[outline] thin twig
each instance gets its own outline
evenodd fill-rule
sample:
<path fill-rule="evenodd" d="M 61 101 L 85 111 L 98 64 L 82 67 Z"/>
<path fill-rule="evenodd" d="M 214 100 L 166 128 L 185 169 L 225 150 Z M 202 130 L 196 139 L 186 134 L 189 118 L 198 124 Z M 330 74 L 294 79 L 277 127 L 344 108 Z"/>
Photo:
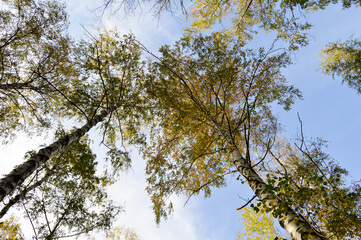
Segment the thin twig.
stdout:
<path fill-rule="evenodd" d="M 227 172 L 217 176 L 209 181 L 203 184 L 198 188 L 194 190 L 193 189 L 191 194 L 187 199 L 184 205 L 185 206 L 193 195 L 200 191 L 202 188 L 210 184 L 218 179 L 227 175 L 230 174 L 238 172 L 238 170 L 234 170 Z"/>
<path fill-rule="evenodd" d="M 51 83 L 47 78 L 43 76 L 39 73 L 37 74 L 44 80 L 56 91 L 62 96 L 72 105 L 81 112 L 84 117 L 89 121 L 89 119 L 85 112 L 76 104 L 69 99 L 65 94 Z"/>
<path fill-rule="evenodd" d="M 255 195 L 249 200 L 248 200 L 246 204 L 242 205 L 242 206 L 237 208 L 237 210 L 240 210 L 244 208 L 245 207 L 254 200 L 257 196 Z"/>
<path fill-rule="evenodd" d="M 28 218 L 30 222 L 35 235 L 35 239 L 38 240 L 38 238 L 33 222 L 27 209 L 23 201 L 21 201 L 21 205 L 22 204 L 24 209 L 26 212 Z"/>
<path fill-rule="evenodd" d="M 303 124 L 299 114 L 299 112 L 297 112 L 298 119 L 300 123 L 300 126 L 301 130 L 300 128 L 301 136 L 301 144 L 300 149 L 302 149 L 304 142 L 303 128 Z"/>

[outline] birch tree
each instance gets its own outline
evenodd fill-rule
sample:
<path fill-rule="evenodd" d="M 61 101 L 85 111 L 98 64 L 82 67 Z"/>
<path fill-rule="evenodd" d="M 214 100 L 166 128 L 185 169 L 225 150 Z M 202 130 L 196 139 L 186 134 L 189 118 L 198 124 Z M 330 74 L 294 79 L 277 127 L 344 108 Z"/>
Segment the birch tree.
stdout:
<path fill-rule="evenodd" d="M 175 44 L 174 48 L 165 45 L 160 49 L 161 57 L 151 64 L 149 79 L 159 110 L 157 117 L 158 124 L 153 128 L 152 146 L 144 152 L 147 158 L 148 190 L 151 196 L 157 221 L 169 214 L 173 204 L 167 201 L 169 195 L 173 193 L 189 195 L 202 192 L 207 197 L 211 192 L 210 186 L 219 187 L 225 185 L 224 175 L 239 172 L 258 198 L 294 239 L 325 239 L 325 235 L 314 228 L 294 209 L 279 197 L 277 193 L 259 172 L 259 163 L 264 160 L 273 144 L 277 131 L 277 122 L 272 113 L 272 104 L 278 103 L 287 110 L 295 100 L 301 96 L 297 89 L 287 84 L 280 70 L 291 62 L 286 53 L 277 53 L 271 49 L 267 51 L 263 49 L 257 51 L 245 50 L 243 44 L 236 41 L 231 43 L 224 41 L 223 36 L 216 33 L 209 36 L 196 36 L 193 41 L 184 38 Z"/>
<path fill-rule="evenodd" d="M 4 139 L 8 141 L 10 135 L 25 126 L 32 130 L 37 124 L 41 127 L 48 126 L 46 118 L 61 125 L 64 120 L 75 122 L 75 127 L 52 143 L 33 154 L 26 161 L 0 180 L 0 197 L 4 205 L 0 213 L 3 217 L 11 207 L 27 200 L 27 204 L 33 206 L 28 214 L 32 219 L 43 219 L 43 222 L 37 222 L 37 229 L 34 233 L 50 239 L 63 234 L 64 228 L 70 230 L 75 227 L 81 233 L 86 233 L 93 229 L 108 228 L 119 210 L 106 203 L 104 192 L 94 189 L 100 181 L 102 185 L 107 185 L 98 179 L 93 180 L 93 186 L 77 179 L 75 169 L 67 169 L 65 162 L 62 167 L 70 172 L 62 174 L 69 177 L 68 182 L 63 182 L 55 190 L 47 186 L 48 182 L 65 180 L 51 170 L 42 174 L 44 167 L 50 165 L 49 160 L 67 151 L 98 124 L 98 133 L 102 135 L 101 143 L 108 148 L 107 157 L 111 169 L 107 176 L 112 178 L 131 163 L 125 147 L 126 143 L 143 144 L 143 136 L 138 132 L 142 121 L 148 117 L 149 110 L 143 95 L 144 88 L 141 80 L 143 72 L 139 49 L 132 36 L 121 36 L 115 32 L 104 31 L 94 35 L 88 34 L 87 38 L 76 44 L 70 41 L 66 33 L 67 25 L 67 16 L 62 5 L 55 1 L 5 1 L 0 20 L 4 23 L 1 27 L 1 81 L 0 85 L 1 99 L 1 123 L 8 131 L 2 132 Z M 104 210 L 100 215 L 88 211 L 89 202 Z M 38 218 L 42 213 L 53 216 L 55 223 L 46 218 Z M 30 184 L 30 179 L 37 177 L 38 181 Z M 64 196 L 72 191 L 73 198 Z M 59 200 L 57 206 L 51 205 Z M 44 201 L 49 204 L 37 204 Z M 88 169 L 81 169 L 84 174 Z M 5 196 L 10 197 L 4 201 Z M 63 198 L 59 197 L 63 192 Z M 86 166 L 82 164 L 79 168 Z"/>
<path fill-rule="evenodd" d="M 28 213 L 28 217 L 33 223 L 37 237 L 43 239 L 52 239 L 63 238 L 69 236 L 77 236 L 88 234 L 93 231 L 107 231 L 112 225 L 115 219 L 122 209 L 111 201 L 107 199 L 106 187 L 112 183 L 111 177 L 105 173 L 97 174 L 97 163 L 96 156 L 92 152 L 89 145 L 89 139 L 83 138 L 74 143 L 64 151 L 51 159 L 44 167 L 42 171 L 37 172 L 33 179 L 41 180 L 46 173 L 52 172 L 49 178 L 39 187 L 28 193 L 22 202 Z"/>
<path fill-rule="evenodd" d="M 350 180 L 347 171 L 343 168 L 325 152 L 326 142 L 320 139 L 313 139 L 308 141 L 303 140 L 296 144 L 287 143 L 283 140 L 278 142 L 272 151 L 273 160 L 275 164 L 270 164 L 268 181 L 278 193 L 278 196 L 303 215 L 312 226 L 320 231 L 325 233 L 327 239 L 354 239 L 361 235 L 361 204 L 360 200 L 361 188 L 359 181 Z"/>
<path fill-rule="evenodd" d="M 115 172 L 123 167 L 122 159 L 130 160 L 123 146 L 126 140 L 130 143 L 142 143 L 142 136 L 137 133 L 141 123 L 144 119 L 148 112 L 142 93 L 143 89 L 141 79 L 142 72 L 139 47 L 135 44 L 133 36 L 121 37 L 114 32 L 104 32 L 90 41 L 79 44 L 77 49 L 78 53 L 74 65 L 77 69 L 77 77 L 70 80 L 68 95 L 68 105 L 63 108 L 68 110 L 66 114 L 84 125 L 61 137 L 53 143 L 41 149 L 22 164 L 17 167 L 0 181 L 0 196 L 1 200 L 24 182 L 24 180 L 45 163 L 53 156 L 84 136 L 88 131 L 98 124 L 103 137 L 102 143 L 109 148 L 108 155 Z M 116 144 L 119 139 L 121 146 Z"/>
<path fill-rule="evenodd" d="M 303 138 L 297 143 L 291 144 L 284 139 L 278 140 L 273 149 L 269 150 L 272 157 L 265 163 L 263 163 L 263 171 L 268 174 L 267 181 L 278 194 L 280 198 L 302 214 L 313 227 L 326 234 L 327 239 L 356 239 L 361 233 L 361 224 L 360 199 L 361 189 L 359 181 L 351 181 L 347 171 L 338 165 L 329 155 L 325 153 L 326 143 L 323 139 L 316 139 L 306 140 Z M 245 227 L 244 231 L 239 234 L 239 237 L 250 236 L 257 234 L 264 239 L 269 239 L 262 232 L 267 233 L 276 234 L 277 225 L 275 226 L 273 217 L 269 215 L 270 209 L 266 208 L 259 202 L 253 203 L 248 208 L 242 208 L 242 216 Z"/>
<path fill-rule="evenodd" d="M 15 190 L 13 196 L 6 201 L 3 201 L 4 205 L 1 210 L 1 217 L 5 215 L 10 208 L 14 206 L 18 208 L 18 212 L 23 212 L 24 219 L 28 219 L 33 227 L 34 235 L 34 239 L 54 239 L 72 236 L 77 236 L 87 234 L 95 230 L 100 231 L 106 231 L 110 229 L 115 218 L 122 209 L 107 199 L 106 187 L 113 183 L 112 176 L 105 173 L 97 174 L 97 164 L 96 155 L 92 153 L 90 146 L 90 141 L 86 136 L 77 141 L 60 153 L 55 155 L 45 164 L 27 179 L 24 184 L 24 188 L 19 188 Z M 28 152 L 29 156 L 34 152 Z M 58 131 L 58 136 L 62 133 Z"/>

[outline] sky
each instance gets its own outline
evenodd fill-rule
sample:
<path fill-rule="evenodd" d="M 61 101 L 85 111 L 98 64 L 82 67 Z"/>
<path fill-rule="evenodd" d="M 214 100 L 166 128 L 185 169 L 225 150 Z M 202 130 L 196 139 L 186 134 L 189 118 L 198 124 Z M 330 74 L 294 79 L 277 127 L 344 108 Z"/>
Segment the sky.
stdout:
<path fill-rule="evenodd" d="M 287 112 L 275 110 L 285 132 L 283 134 L 289 138 L 296 138 L 300 129 L 297 113 L 302 117 L 304 135 L 308 137 L 320 137 L 330 142 L 327 152 L 342 166 L 349 171 L 354 180 L 361 179 L 361 156 L 360 152 L 361 134 L 361 95 L 357 95 L 355 91 L 342 84 L 340 79 L 334 79 L 330 76 L 323 75 L 319 69 L 319 53 L 326 43 L 341 40 L 345 40 L 352 36 L 361 38 L 361 9 L 354 9 L 342 10 L 340 6 L 331 6 L 325 11 L 309 14 L 306 18 L 314 25 L 310 32 L 311 37 L 310 44 L 293 54 L 293 65 L 283 71 L 289 82 L 293 84 L 301 90 L 304 99 L 296 102 L 291 110 Z M 220 189 L 214 189 L 210 198 L 204 200 L 202 196 L 192 197 L 188 203 L 184 206 L 186 199 L 181 196 L 172 196 L 175 204 L 174 213 L 170 219 L 161 222 L 159 226 L 155 224 L 150 201 L 145 191 L 146 184 L 144 175 L 145 161 L 132 148 L 132 155 L 133 165 L 130 171 L 121 175 L 118 182 L 112 186 L 109 190 L 112 199 L 125 206 L 125 212 L 120 214 L 115 226 L 133 227 L 142 240 L 195 240 L 200 239 L 204 240 L 233 239 L 242 228 L 236 208 L 244 204 L 246 199 L 253 197 L 249 189 L 232 179 L 228 179 L 228 187 Z M 148 6 L 144 6 L 132 14 L 125 14 L 121 11 L 114 15 L 110 16 L 104 15 L 99 21 L 99 16 L 94 10 L 101 5 L 101 1 L 74 0 L 67 3 L 70 16 L 70 33 L 75 39 L 85 36 L 85 29 L 92 31 L 96 29 L 101 25 L 107 28 L 115 28 L 123 34 L 131 32 L 148 48 L 154 52 L 163 44 L 171 44 L 181 36 L 182 29 L 189 23 L 184 18 L 179 9 L 174 9 L 173 14 L 165 13 L 159 18 L 155 18 Z M 44 143 L 44 138 L 34 138 L 30 141 L 24 134 L 20 134 L 12 145 L 0 146 L 0 155 L 1 173 L 8 173 L 14 165 L 23 161 L 23 156 L 26 151 L 37 148 Z M 98 146 L 100 139 L 93 130 L 90 135 L 94 140 L 94 149 L 100 159 L 104 155 L 104 149 Z M 96 234 L 96 239 L 103 239 L 103 235 Z M 267 47 L 271 44 L 264 40 Z M 26 231 L 31 233 L 28 226 Z"/>

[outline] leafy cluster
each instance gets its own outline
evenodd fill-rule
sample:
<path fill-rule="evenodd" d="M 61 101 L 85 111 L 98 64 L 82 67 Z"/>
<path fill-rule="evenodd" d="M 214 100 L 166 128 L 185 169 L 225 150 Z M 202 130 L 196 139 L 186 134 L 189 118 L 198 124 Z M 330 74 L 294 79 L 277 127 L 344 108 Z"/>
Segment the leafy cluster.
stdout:
<path fill-rule="evenodd" d="M 54 114 L 59 110 L 58 106 L 62 99 L 58 91 L 65 91 L 68 81 L 68 76 L 71 72 L 71 66 L 69 56 L 71 51 L 69 38 L 66 33 L 67 25 L 67 15 L 64 10 L 64 6 L 56 1 L 44 1 L 30 0 L 22 1 L 12 0 L 10 1 L 2 1 L 2 7 L 0 13 L 0 121 L 1 135 L 5 142 L 18 131 L 28 126 L 27 130 L 31 130 L 33 126 L 44 127 L 50 125 L 49 114 Z"/>
<path fill-rule="evenodd" d="M 8 240 L 20 240 L 24 239 L 23 236 L 23 234 L 20 227 L 20 224 L 18 224 L 17 219 L 13 216 L 15 215 L 11 215 L 8 219 L 0 223 L 0 235 L 1 239 Z"/>
<path fill-rule="evenodd" d="M 251 240 L 276 239 L 282 239 L 278 236 L 282 235 L 275 225 L 275 219 L 270 213 L 266 213 L 266 211 L 261 205 L 255 212 L 254 207 L 246 207 L 241 210 L 241 216 L 240 220 L 243 222 L 244 230 L 240 232 L 237 237 L 237 240 Z"/>
<path fill-rule="evenodd" d="M 274 118 L 271 112 L 271 103 L 277 102 L 286 109 L 300 96 L 299 91 L 292 86 L 287 85 L 279 69 L 289 64 L 289 58 L 285 53 L 277 54 L 261 49 L 257 52 L 250 50 L 243 50 L 243 44 L 238 42 L 225 42 L 220 34 L 214 34 L 210 36 L 199 36 L 191 41 L 185 38 L 175 44 L 174 49 L 166 45 L 160 49 L 162 57 L 150 65 L 149 76 L 150 94 L 154 96 L 156 106 L 160 109 L 157 116 L 151 135 L 152 144 L 146 149 L 148 182 L 148 191 L 151 195 L 157 220 L 167 215 L 165 202 L 170 194 L 183 192 L 187 195 L 196 194 L 203 192 L 205 197 L 210 195 L 210 187 L 220 187 L 225 185 L 224 175 L 232 173 L 234 167 L 231 155 L 232 149 L 229 145 L 229 140 L 223 136 L 215 125 L 219 126 L 226 131 L 230 131 L 234 142 L 245 152 L 249 152 L 249 142 L 270 141 L 275 132 Z"/>
<path fill-rule="evenodd" d="M 25 207 L 29 218 L 34 223 L 38 237 L 46 239 L 51 239 L 63 237 L 70 235 L 77 235 L 91 232 L 96 229 L 102 229 L 106 230 L 110 228 L 115 218 L 122 209 L 107 200 L 106 186 L 112 183 L 109 175 L 98 175 L 96 167 L 97 167 L 96 155 L 91 152 L 88 138 L 84 138 L 73 144 L 63 152 L 57 156 L 55 156 L 26 183 L 28 187 L 40 181 L 41 185 L 32 191 L 27 193 L 25 197 L 22 201 L 20 208 Z"/>
<path fill-rule="evenodd" d="M 328 74 L 332 74 L 333 77 L 338 76 L 342 77 L 342 81 L 346 83 L 350 87 L 354 89 L 359 93 L 361 93 L 361 41 L 356 39 L 352 39 L 344 42 L 329 43 L 326 47 L 321 53 L 322 61 L 321 65 L 323 73 Z"/>
<path fill-rule="evenodd" d="M 128 240 L 139 240 L 139 238 L 135 231 L 131 228 L 121 227 L 117 227 L 107 233 L 107 239 L 112 240 L 123 240 L 121 239 Z"/>
<path fill-rule="evenodd" d="M 261 31 L 270 32 L 276 32 L 277 37 L 289 43 L 289 50 L 297 50 L 300 46 L 304 46 L 308 44 L 307 31 L 312 25 L 295 17 L 293 10 L 288 5 L 276 0 L 272 1 L 238 1 L 196 0 L 194 8 L 192 11 L 192 16 L 194 19 L 191 25 L 190 33 L 205 29 L 209 29 L 218 22 L 223 26 L 223 32 L 231 38 L 235 37 L 242 41 L 248 41 L 252 39 L 254 35 Z M 226 22 L 225 19 L 231 19 Z"/>
<path fill-rule="evenodd" d="M 278 152 L 276 157 L 278 162 L 282 164 L 277 171 L 273 170 L 277 174 L 268 174 L 268 183 L 282 200 L 289 206 L 293 208 L 315 228 L 319 231 L 325 233 L 328 239 L 353 239 L 361 235 L 361 217 L 360 213 L 361 201 L 361 186 L 357 183 L 347 184 L 346 179 L 347 175 L 347 171 L 334 162 L 323 150 L 324 142 L 319 139 L 311 142 L 309 148 L 303 149 L 283 143 Z"/>

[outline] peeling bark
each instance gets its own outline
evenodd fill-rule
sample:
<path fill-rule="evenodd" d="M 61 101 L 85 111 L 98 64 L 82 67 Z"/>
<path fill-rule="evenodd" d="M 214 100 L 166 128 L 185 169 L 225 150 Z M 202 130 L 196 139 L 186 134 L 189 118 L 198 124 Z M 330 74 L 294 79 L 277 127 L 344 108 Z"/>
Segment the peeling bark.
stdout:
<path fill-rule="evenodd" d="M 16 167 L 6 176 L 0 180 L 0 201 L 4 200 L 4 197 L 8 195 L 17 187 L 23 183 L 25 179 L 29 176 L 37 169 L 42 165 L 48 161 L 50 157 L 59 152 L 66 147 L 83 136 L 93 127 L 98 123 L 102 121 L 114 108 L 108 108 L 93 118 L 84 125 L 71 133 L 66 135 L 53 143 L 44 148 L 40 149 L 37 154 L 34 155 L 28 160 L 22 164 Z"/>

